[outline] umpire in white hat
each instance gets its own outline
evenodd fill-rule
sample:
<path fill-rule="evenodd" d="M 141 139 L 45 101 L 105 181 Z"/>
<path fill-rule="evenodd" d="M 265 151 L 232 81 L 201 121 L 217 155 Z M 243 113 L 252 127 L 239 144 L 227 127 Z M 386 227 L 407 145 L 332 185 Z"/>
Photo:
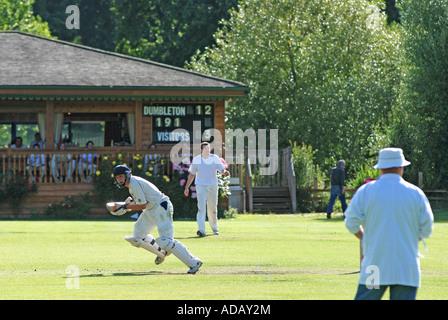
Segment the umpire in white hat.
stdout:
<path fill-rule="evenodd" d="M 391 300 L 414 300 L 420 283 L 420 265 L 418 248 L 420 240 L 429 237 L 433 229 L 433 214 L 427 198 L 423 192 L 416 186 L 406 181 L 402 177 L 404 167 L 410 165 L 399 148 L 386 148 L 379 151 L 378 163 L 373 167 L 381 170 L 381 176 L 376 180 L 363 185 L 358 189 L 345 212 L 346 217 L 345 225 L 348 230 L 361 240 L 362 253 L 363 257 L 355 300 L 380 300 L 385 291 L 389 287 Z"/>

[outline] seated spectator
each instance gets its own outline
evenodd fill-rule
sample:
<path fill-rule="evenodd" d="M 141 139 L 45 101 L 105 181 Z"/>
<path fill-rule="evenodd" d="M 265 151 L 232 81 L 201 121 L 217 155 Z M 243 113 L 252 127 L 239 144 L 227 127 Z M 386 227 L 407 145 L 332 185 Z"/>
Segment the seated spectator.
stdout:
<path fill-rule="evenodd" d="M 12 143 L 11 148 L 28 148 L 28 146 L 24 144 L 23 145 L 23 141 L 21 137 L 16 137 L 13 144 Z"/>
<path fill-rule="evenodd" d="M 27 164 L 26 169 L 30 176 L 30 178 L 31 182 L 35 182 L 34 175 L 35 173 L 39 173 L 40 171 L 40 180 L 43 181 L 43 178 L 46 170 L 45 163 L 45 156 L 46 155 L 37 153 L 40 149 L 39 145 L 35 144 L 32 149 L 35 150 L 36 154 L 31 154 L 29 158 L 27 160 Z"/>
<path fill-rule="evenodd" d="M 38 131 L 35 135 L 35 140 L 31 142 L 30 147 L 30 149 L 31 147 L 32 149 L 35 144 L 38 144 L 40 148 L 43 148 L 44 146 L 44 144 L 42 140 L 41 139 L 40 133 Z"/>
<path fill-rule="evenodd" d="M 89 183 L 92 181 L 91 178 L 92 174 L 96 172 L 96 168 L 97 168 L 96 164 L 93 162 L 96 160 L 97 156 L 98 155 L 90 153 L 88 154 L 82 154 L 79 160 L 78 166 L 78 170 L 80 177 L 83 182 L 86 182 L 86 178 L 85 174 L 87 175 L 87 179 Z M 89 151 L 93 150 L 94 145 L 93 141 L 87 141 L 85 151 Z"/>
<path fill-rule="evenodd" d="M 51 165 L 52 175 L 55 182 L 58 183 L 67 179 L 67 181 L 71 182 L 72 166 L 72 158 L 71 154 L 63 153 L 56 153 L 52 155 Z M 58 149 L 64 152 L 66 145 L 64 141 L 58 145 Z"/>
<path fill-rule="evenodd" d="M 144 170 L 147 171 L 147 170 L 152 171 L 152 174 L 157 175 L 157 166 L 158 154 L 147 154 L 145 155 L 144 166 Z M 152 150 L 156 150 L 156 145 L 154 144 L 150 144 L 148 148 L 148 149 Z M 151 167 L 154 169 L 149 169 Z"/>

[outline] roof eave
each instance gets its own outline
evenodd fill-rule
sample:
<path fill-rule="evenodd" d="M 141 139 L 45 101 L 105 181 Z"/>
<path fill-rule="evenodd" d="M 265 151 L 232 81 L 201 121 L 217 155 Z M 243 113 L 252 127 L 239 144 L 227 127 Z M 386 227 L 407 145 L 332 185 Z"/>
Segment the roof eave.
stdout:
<path fill-rule="evenodd" d="M 159 90 L 168 91 L 246 91 L 246 92 L 250 91 L 250 88 L 246 86 L 218 87 L 204 87 L 178 86 L 174 87 L 170 86 L 153 86 L 149 87 L 145 86 L 90 86 L 65 85 L 0 85 L 0 92 L 4 90 L 41 90 L 45 91 L 48 90 L 108 90 L 112 93 L 114 91 L 118 90 L 141 91 L 161 91 Z"/>
<path fill-rule="evenodd" d="M 0 86 L 0 100 L 20 100 L 24 99 L 37 100 L 94 100 L 98 99 L 105 100 L 134 100 L 138 99 L 151 100 L 223 100 L 235 97 L 244 97 L 250 92 L 250 87 L 227 87 L 223 88 L 211 87 L 91 87 L 69 86 Z"/>

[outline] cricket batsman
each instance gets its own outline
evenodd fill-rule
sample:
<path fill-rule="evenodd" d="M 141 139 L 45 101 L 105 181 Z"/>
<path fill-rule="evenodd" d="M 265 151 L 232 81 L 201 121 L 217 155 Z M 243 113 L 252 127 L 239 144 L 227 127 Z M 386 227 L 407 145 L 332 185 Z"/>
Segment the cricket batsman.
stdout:
<path fill-rule="evenodd" d="M 122 165 L 118 165 L 113 170 L 114 182 L 119 188 L 128 187 L 131 197 L 127 198 L 125 202 L 111 202 L 106 205 L 111 214 L 116 215 L 121 215 L 130 210 L 143 210 L 134 227 L 133 235 L 123 238 L 134 246 L 143 248 L 157 256 L 155 260 L 156 265 L 161 264 L 165 259 L 171 253 L 190 268 L 188 274 L 195 274 L 203 264 L 200 259 L 192 255 L 186 247 L 180 242 L 174 239 L 173 220 L 173 206 L 168 196 L 164 194 L 153 184 L 145 179 L 137 176 L 133 176 L 130 169 L 126 166 Z M 156 239 L 150 234 L 157 227 L 159 235 Z"/>

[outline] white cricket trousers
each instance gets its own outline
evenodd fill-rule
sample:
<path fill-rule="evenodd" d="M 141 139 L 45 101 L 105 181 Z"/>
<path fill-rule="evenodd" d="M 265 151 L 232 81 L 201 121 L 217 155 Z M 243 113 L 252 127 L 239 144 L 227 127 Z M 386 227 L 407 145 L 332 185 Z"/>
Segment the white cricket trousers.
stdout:
<path fill-rule="evenodd" d="M 213 231 L 218 231 L 218 217 L 217 213 L 218 193 L 218 185 L 196 185 L 196 189 L 198 206 L 197 219 L 198 227 L 198 231 L 205 233 L 205 218 L 207 213 L 208 220 L 211 227 Z"/>
<path fill-rule="evenodd" d="M 143 210 L 134 226 L 133 238 L 143 239 L 157 227 L 159 236 L 156 240 L 157 245 L 156 250 L 160 247 L 167 252 L 171 252 L 181 261 L 186 265 L 191 268 L 198 265 L 199 259 L 191 254 L 189 250 L 180 242 L 174 239 L 173 220 L 173 207 L 171 201 L 167 200 L 167 209 L 165 210 L 160 204 L 151 210 Z M 151 250 L 145 249 L 153 253 L 154 253 L 153 249 Z M 154 246 L 152 242 L 150 246 Z"/>
<path fill-rule="evenodd" d="M 134 226 L 133 236 L 141 239 L 145 238 L 147 234 L 150 234 L 157 226 L 158 232 L 160 237 L 165 237 L 173 239 L 174 235 L 173 224 L 173 207 L 171 202 L 167 200 L 168 204 L 166 211 L 161 205 L 157 205 L 154 209 L 150 210 L 143 210 L 137 221 Z"/>

